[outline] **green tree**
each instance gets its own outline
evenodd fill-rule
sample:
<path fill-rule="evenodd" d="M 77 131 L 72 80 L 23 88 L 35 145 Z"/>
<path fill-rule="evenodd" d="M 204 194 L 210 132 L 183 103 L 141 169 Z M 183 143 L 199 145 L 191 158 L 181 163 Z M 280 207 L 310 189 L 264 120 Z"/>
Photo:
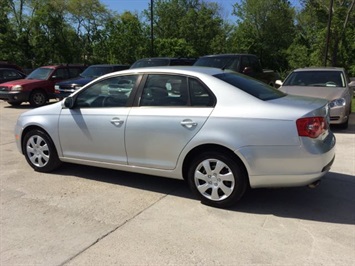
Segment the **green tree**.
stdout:
<path fill-rule="evenodd" d="M 321 0 L 303 0 L 303 7 L 297 15 L 296 20 L 297 34 L 292 44 L 289 48 L 287 57 L 291 67 L 320 66 L 324 66 L 324 59 L 327 58 L 326 62 L 328 66 L 339 66 L 347 68 L 355 76 L 355 59 L 353 55 L 355 54 L 355 14 L 354 10 L 355 0 L 333 1 L 333 7 L 331 11 L 332 16 L 329 40 L 329 47 L 327 57 L 325 55 L 327 40 L 327 28 L 330 9 L 329 1 Z"/>
<path fill-rule="evenodd" d="M 96 61 L 104 60 L 105 62 L 131 64 L 138 59 L 147 56 L 149 48 L 149 41 L 144 24 L 140 22 L 137 14 L 133 14 L 130 12 L 126 12 L 121 15 L 115 14 L 106 21 L 103 28 L 99 33 L 99 41 L 95 43 L 94 53 Z"/>
<path fill-rule="evenodd" d="M 214 53 L 215 49 L 222 51 L 225 47 L 226 36 L 225 29 L 225 24 L 220 14 L 221 9 L 218 3 L 198 0 L 158 0 L 154 2 L 154 38 L 156 46 L 155 53 L 158 56 L 178 55 L 191 56 L 198 56 L 206 54 Z M 150 20 L 150 10 L 147 10 L 145 13 L 148 20 Z"/>
<path fill-rule="evenodd" d="M 252 53 L 258 55 L 264 66 L 281 71 L 288 68 L 288 63 L 285 59 L 286 51 L 291 44 L 295 35 L 295 31 L 294 22 L 295 12 L 289 1 L 285 0 L 243 0 L 234 5 L 234 10 L 233 14 L 237 17 L 237 26 L 232 38 L 234 43 L 235 52 L 243 52 Z"/>

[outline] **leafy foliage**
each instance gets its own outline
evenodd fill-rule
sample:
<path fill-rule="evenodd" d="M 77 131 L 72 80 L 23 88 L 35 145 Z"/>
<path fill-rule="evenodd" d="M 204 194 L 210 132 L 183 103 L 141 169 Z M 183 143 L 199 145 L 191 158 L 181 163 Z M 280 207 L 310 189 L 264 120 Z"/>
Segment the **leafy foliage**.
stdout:
<path fill-rule="evenodd" d="M 151 27 L 151 10 L 149 4 L 142 14 L 127 12 L 119 14 L 107 9 L 99 0 L 0 0 L 0 60 L 10 60 L 24 67 L 35 67 L 50 63 L 121 63 L 130 64 L 143 57 L 159 56 L 182 57 L 221 53 L 250 53 L 258 55 L 265 68 L 269 68 L 285 73 L 293 68 L 309 66 L 322 66 L 325 60 L 328 66 L 343 66 L 355 77 L 355 0 L 333 0 L 333 8 L 329 8 L 329 0 L 301 0 L 300 5 L 296 8 L 287 0 L 235 0 L 232 14 L 236 19 L 236 23 L 226 20 L 220 2 L 215 0 L 154 0 L 152 28 Z M 326 55 L 327 35 L 327 28 L 330 11 L 332 20 L 330 30 L 328 51 Z M 154 35 L 151 40 L 151 29 Z M 151 49 L 152 42 L 155 47 Z"/>

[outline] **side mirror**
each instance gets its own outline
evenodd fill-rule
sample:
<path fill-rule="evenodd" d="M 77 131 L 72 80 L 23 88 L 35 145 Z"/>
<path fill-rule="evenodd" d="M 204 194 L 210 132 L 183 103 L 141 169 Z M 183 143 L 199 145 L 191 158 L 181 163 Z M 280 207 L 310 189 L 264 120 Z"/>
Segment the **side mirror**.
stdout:
<path fill-rule="evenodd" d="M 65 98 L 63 102 L 62 101 L 62 106 L 66 108 L 71 109 L 74 107 L 74 100 L 73 98 L 69 96 L 70 97 Z"/>
<path fill-rule="evenodd" d="M 276 80 L 275 83 L 275 88 L 278 88 L 282 86 L 283 82 L 280 80 Z"/>
<path fill-rule="evenodd" d="M 243 71 L 243 75 L 244 74 L 248 75 L 252 73 L 253 71 L 252 67 L 245 67 Z"/>

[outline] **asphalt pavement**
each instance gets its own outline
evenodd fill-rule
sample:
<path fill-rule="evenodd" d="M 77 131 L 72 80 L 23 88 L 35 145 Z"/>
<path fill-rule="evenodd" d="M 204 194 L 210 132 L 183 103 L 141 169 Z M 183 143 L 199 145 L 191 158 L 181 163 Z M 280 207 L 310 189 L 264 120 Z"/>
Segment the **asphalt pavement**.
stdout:
<path fill-rule="evenodd" d="M 201 204 L 193 195 L 183 181 L 70 164 L 66 164 L 55 172 L 48 174 L 34 172 L 16 149 L 13 132 L 14 125 L 19 114 L 31 108 L 27 104 L 14 108 L 0 100 L 0 169 L 1 195 L 0 224 L 1 228 L 0 243 L 0 265 L 183 265 L 336 265 L 347 266 L 355 265 L 355 113 L 351 118 L 349 130 L 334 129 L 337 140 L 336 159 L 332 168 L 316 189 L 310 189 L 306 187 L 251 190 L 234 208 L 226 210 L 213 208 Z"/>

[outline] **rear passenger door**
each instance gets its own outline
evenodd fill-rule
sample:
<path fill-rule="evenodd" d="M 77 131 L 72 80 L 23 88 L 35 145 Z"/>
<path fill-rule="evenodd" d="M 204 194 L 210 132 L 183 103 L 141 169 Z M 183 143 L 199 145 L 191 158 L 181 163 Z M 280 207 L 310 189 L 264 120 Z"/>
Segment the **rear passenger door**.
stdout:
<path fill-rule="evenodd" d="M 132 107 L 127 120 L 125 138 L 128 161 L 129 165 L 170 170 L 175 168 L 177 163 L 178 157 L 185 146 L 201 128 L 212 111 L 215 103 L 213 95 L 211 95 L 206 87 L 198 80 L 184 76 L 176 75 L 155 74 L 148 76 L 141 90 L 136 107 Z"/>

